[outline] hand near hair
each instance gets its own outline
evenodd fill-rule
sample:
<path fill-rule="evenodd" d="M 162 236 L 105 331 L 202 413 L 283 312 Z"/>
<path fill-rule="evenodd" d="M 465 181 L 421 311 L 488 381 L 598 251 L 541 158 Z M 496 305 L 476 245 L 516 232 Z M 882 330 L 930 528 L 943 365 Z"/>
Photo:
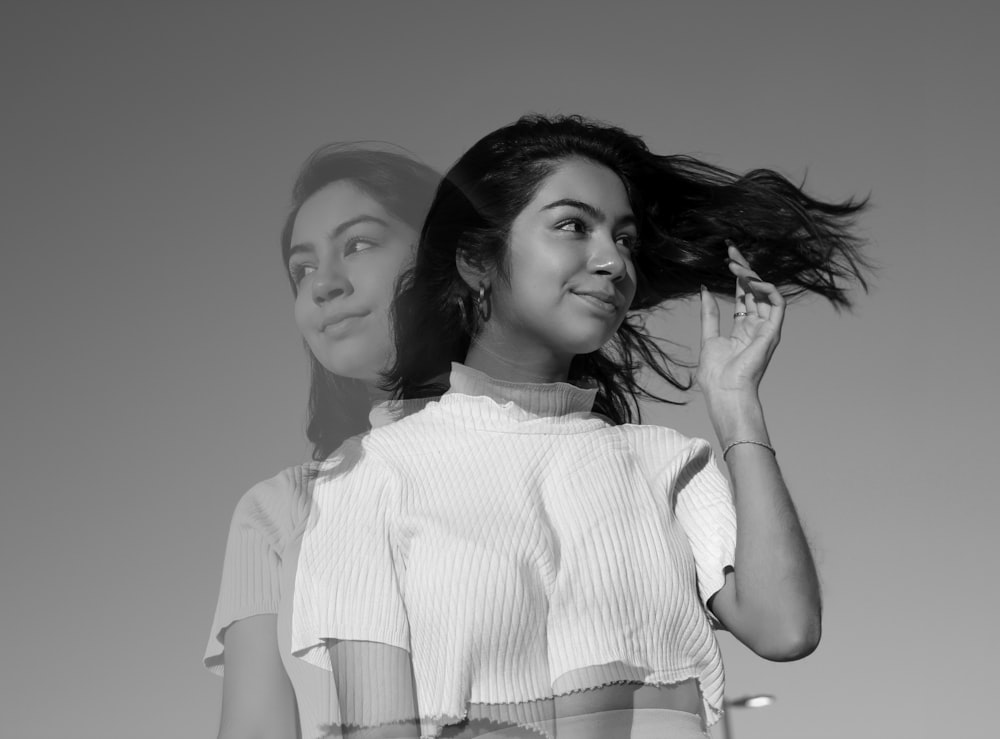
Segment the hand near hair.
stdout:
<path fill-rule="evenodd" d="M 775 660 L 801 659 L 815 649 L 821 634 L 821 604 L 816 570 L 796 512 L 772 450 L 758 394 L 759 383 L 780 338 L 786 302 L 775 285 L 761 281 L 737 249 L 729 245 L 730 270 L 737 279 L 735 323 L 729 337 L 720 335 L 719 305 L 712 293 L 702 290 L 702 347 L 697 377 L 731 477 L 738 531 L 733 569 L 726 574 L 725 583 L 708 604 L 717 618 L 742 642 L 762 656 Z"/>
<path fill-rule="evenodd" d="M 775 285 L 762 281 L 735 246 L 730 245 L 728 250 L 730 259 L 729 268 L 736 278 L 734 325 L 729 337 L 720 334 L 720 311 L 717 299 L 704 288 L 701 294 L 702 316 L 702 341 L 699 365 L 696 377 L 698 384 L 711 402 L 716 397 L 734 396 L 746 398 L 756 398 L 760 381 L 780 338 L 785 308 L 785 300 Z"/>

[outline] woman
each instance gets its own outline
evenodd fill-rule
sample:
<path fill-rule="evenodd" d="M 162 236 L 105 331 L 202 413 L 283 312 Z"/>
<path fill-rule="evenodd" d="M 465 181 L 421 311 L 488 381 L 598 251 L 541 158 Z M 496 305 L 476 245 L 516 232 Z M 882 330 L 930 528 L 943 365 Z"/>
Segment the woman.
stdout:
<path fill-rule="evenodd" d="M 775 173 L 761 169 L 740 177 L 690 158 L 657 156 L 626 131 L 580 119 L 535 116 L 495 131 L 473 146 L 444 178 L 425 222 L 413 272 L 396 303 L 397 356 L 390 383 L 401 398 L 435 395 L 450 368 L 450 390 L 424 410 L 357 443 L 366 464 L 336 508 L 322 506 L 304 547 L 297 579 L 293 649 L 315 664 L 329 666 L 319 647 L 329 638 L 385 645 L 411 654 L 417 718 L 424 736 L 698 737 L 722 715 L 723 667 L 713 628 L 722 627 L 767 660 L 795 660 L 810 654 L 820 639 L 821 609 L 817 574 L 765 426 L 757 387 L 780 337 L 786 296 L 809 291 L 848 306 L 844 282 L 862 279 L 865 264 L 849 226 L 864 204 L 818 202 Z M 638 372 L 646 367 L 678 388 L 686 388 L 642 325 L 642 312 L 697 293 L 702 301 L 702 344 L 697 376 L 733 487 L 719 471 L 709 443 L 663 428 L 635 424 L 642 395 Z M 730 335 L 721 333 L 716 293 L 733 292 L 737 306 Z M 369 715 L 360 725 L 400 720 L 400 715 Z M 369 510 L 344 524 L 343 510 Z M 339 554 L 331 565 L 329 541 Z"/>
<path fill-rule="evenodd" d="M 388 322 L 391 299 L 400 271 L 410 262 L 421 224 L 439 177 L 430 168 L 396 152 L 334 145 L 319 149 L 305 162 L 293 189 L 292 206 L 281 236 L 281 255 L 295 295 L 295 320 L 309 350 L 311 369 L 308 434 L 316 461 L 327 459 L 344 440 L 368 429 L 369 419 L 374 426 L 392 420 L 385 404 L 371 406 L 386 395 L 376 385 L 393 352 Z M 316 464 L 304 464 L 284 471 L 252 488 L 238 503 L 231 523 L 218 604 L 204 661 L 211 670 L 224 676 L 220 738 L 321 736 L 340 717 L 330 673 L 289 657 L 291 591 L 301 537 L 311 505 Z"/>

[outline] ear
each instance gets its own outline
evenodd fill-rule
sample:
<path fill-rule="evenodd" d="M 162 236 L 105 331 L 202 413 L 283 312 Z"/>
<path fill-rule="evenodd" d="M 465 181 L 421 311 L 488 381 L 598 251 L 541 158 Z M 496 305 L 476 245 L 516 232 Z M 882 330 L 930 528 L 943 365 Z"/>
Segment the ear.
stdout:
<path fill-rule="evenodd" d="M 473 294 L 478 293 L 479 286 L 483 281 L 490 282 L 490 276 L 487 271 L 482 266 L 472 263 L 463 252 L 456 252 L 456 266 L 460 276 Z"/>

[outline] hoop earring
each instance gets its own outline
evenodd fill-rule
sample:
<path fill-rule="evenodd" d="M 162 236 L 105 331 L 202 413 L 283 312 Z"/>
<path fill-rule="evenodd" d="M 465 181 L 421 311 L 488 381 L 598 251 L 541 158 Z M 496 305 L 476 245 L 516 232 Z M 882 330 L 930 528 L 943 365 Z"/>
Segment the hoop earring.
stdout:
<path fill-rule="evenodd" d="M 491 315 L 490 287 L 484 282 L 480 282 L 478 298 L 476 300 L 476 306 L 480 317 L 483 322 L 488 321 Z"/>

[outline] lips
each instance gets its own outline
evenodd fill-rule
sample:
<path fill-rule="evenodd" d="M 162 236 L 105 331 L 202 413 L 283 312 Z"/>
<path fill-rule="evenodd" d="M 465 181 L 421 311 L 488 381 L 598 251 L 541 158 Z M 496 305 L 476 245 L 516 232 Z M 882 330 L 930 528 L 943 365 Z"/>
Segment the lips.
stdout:
<path fill-rule="evenodd" d="M 572 291 L 577 295 L 586 299 L 596 307 L 612 312 L 619 310 L 621 306 L 621 302 L 616 293 L 609 293 L 601 291 Z"/>
<path fill-rule="evenodd" d="M 368 314 L 364 312 L 353 312 L 349 313 L 345 312 L 332 315 L 322 321 L 320 328 L 321 332 L 336 331 L 347 327 L 353 322 L 352 319 L 360 318 Z"/>

